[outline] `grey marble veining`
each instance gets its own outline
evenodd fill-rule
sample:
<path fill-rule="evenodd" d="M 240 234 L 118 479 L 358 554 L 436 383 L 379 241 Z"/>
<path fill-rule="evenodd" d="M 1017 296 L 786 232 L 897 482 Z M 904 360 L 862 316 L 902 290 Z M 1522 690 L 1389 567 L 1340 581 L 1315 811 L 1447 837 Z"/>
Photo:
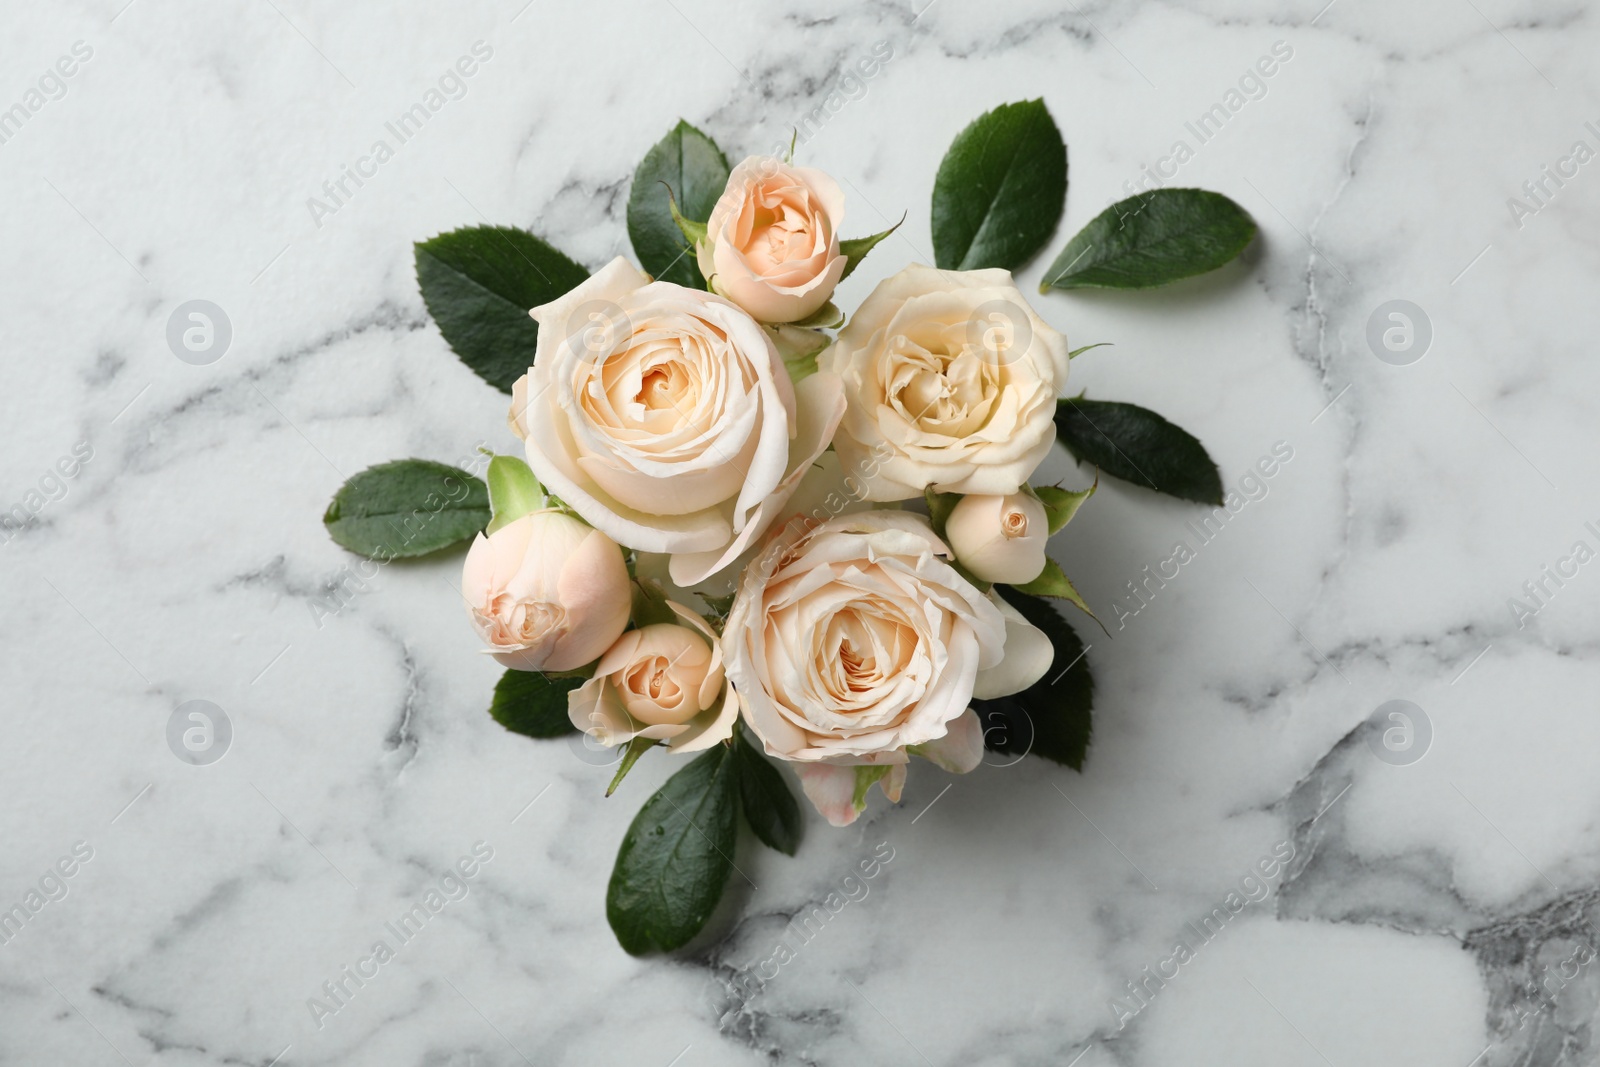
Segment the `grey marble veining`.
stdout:
<path fill-rule="evenodd" d="M 1600 635 L 1599 391 L 1600 127 L 1596 15 L 1587 5 L 1499 0 L 970 4 L 949 0 L 748 6 L 676 0 L 410 5 L 114 0 L 13 9 L 0 53 L 1 292 L 1 651 L 7 682 L 0 905 L 40 904 L 0 946 L 0 1064 L 519 1064 L 1298 1064 L 1577 1065 L 1596 1061 Z M 927 206 L 936 163 L 958 129 L 994 103 L 1041 96 L 1067 136 L 1071 184 L 1061 233 L 1019 278 L 1028 292 L 1066 237 L 1145 177 L 1225 191 L 1256 216 L 1263 236 L 1238 265 L 1162 292 L 1050 294 L 1034 305 L 1076 344 L 1115 342 L 1074 361 L 1072 388 L 1153 407 L 1201 437 L 1247 502 L 1213 538 L 1193 533 L 1202 511 L 1122 485 L 1103 485 L 1054 550 L 1113 633 L 1086 637 L 1098 685 L 1094 742 L 1084 774 L 1005 756 L 958 780 L 920 766 L 897 808 L 879 804 L 847 831 L 811 819 L 795 860 L 742 841 L 734 884 L 705 938 L 671 959 L 631 960 L 605 927 L 603 889 L 624 827 L 669 766 L 645 761 L 614 799 L 581 747 L 509 737 L 483 713 L 494 678 L 455 602 L 456 560 L 356 571 L 317 520 L 345 476 L 402 455 L 463 462 L 479 443 L 510 451 L 503 400 L 451 357 L 416 294 L 410 242 L 482 220 L 529 226 L 591 267 L 628 250 L 623 214 L 632 165 L 681 116 L 737 155 L 767 150 L 803 126 L 800 156 L 842 180 L 850 235 L 908 220 L 843 286 L 846 308 L 904 263 L 931 259 Z M 190 699 L 223 708 L 234 735 L 222 761 L 193 767 L 168 749 L 168 719 Z M 168 347 L 168 318 L 192 299 L 223 308 L 233 337 L 222 360 L 191 366 Z M 1368 342 L 1374 310 L 1397 299 L 1423 309 L 1433 338 L 1420 362 L 1385 363 Z M 467 55 L 475 73 L 403 139 L 389 128 Z M 1128 590 L 1182 540 L 1195 557 L 1143 601 Z M 1430 737 L 1409 748 L 1379 707 L 1398 699 L 1422 709 Z M 826 920 L 816 906 L 883 851 L 892 855 Z M 389 929 L 432 891 L 453 898 L 403 939 Z M 334 201 L 328 191 L 382 140 L 390 153 Z M 870 79 L 840 77 L 877 46 L 891 56 Z M 1279 445 L 1293 454 L 1270 479 L 1241 480 Z M 458 892 L 442 881 L 464 857 L 487 855 Z M 1058 455 L 1043 474 L 1086 480 Z"/>

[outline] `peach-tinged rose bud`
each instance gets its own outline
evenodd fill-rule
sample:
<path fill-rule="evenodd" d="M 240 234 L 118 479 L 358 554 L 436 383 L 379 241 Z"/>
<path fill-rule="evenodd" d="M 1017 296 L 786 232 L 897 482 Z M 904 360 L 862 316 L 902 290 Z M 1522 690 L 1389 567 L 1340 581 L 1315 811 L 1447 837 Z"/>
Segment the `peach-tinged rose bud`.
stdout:
<path fill-rule="evenodd" d="M 698 265 L 714 289 L 763 323 L 796 322 L 819 310 L 829 300 L 848 263 L 841 251 L 838 230 L 844 214 L 843 195 L 836 182 L 820 170 L 790 166 L 775 157 L 751 157 L 736 166 L 708 221 L 706 236 L 697 246 Z"/>
<path fill-rule="evenodd" d="M 702 617 L 671 601 L 667 602 L 683 623 L 658 623 L 625 632 L 602 657 L 592 678 L 568 697 L 569 718 L 574 725 L 607 747 L 641 737 L 663 741 L 675 752 L 699 751 L 729 738 L 739 709 L 728 693 L 719 638 Z"/>
<path fill-rule="evenodd" d="M 1025 492 L 1005 495 L 967 495 L 957 502 L 946 521 L 946 538 L 958 561 L 972 574 L 983 581 L 1022 585 L 1038 577 L 1045 567 L 1048 518 L 1042 502 Z"/>
<path fill-rule="evenodd" d="M 631 590 L 622 551 L 607 535 L 556 509 L 544 509 L 515 520 L 491 535 L 479 535 L 469 550 L 463 572 L 463 592 L 473 624 L 498 662 L 513 669 L 532 671 L 567 671 L 597 660 L 616 640 L 626 627 L 631 607 Z"/>

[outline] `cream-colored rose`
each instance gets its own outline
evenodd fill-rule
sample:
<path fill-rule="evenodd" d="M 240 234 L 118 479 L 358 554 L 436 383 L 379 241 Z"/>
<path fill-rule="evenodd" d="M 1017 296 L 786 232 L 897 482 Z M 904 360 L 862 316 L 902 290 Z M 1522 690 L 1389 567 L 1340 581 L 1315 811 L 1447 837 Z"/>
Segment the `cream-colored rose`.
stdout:
<path fill-rule="evenodd" d="M 614 643 L 627 625 L 631 606 L 631 588 L 621 548 L 606 535 L 555 509 L 544 509 L 518 519 L 487 536 L 479 534 L 469 550 L 463 570 L 462 591 L 471 620 L 496 660 L 505 666 L 523 671 L 567 671 L 594 661 Z"/>
<path fill-rule="evenodd" d="M 945 536 L 958 561 L 972 574 L 983 581 L 1025 585 L 1039 576 L 1045 566 L 1048 535 L 1048 518 L 1043 503 L 1025 492 L 1003 495 L 967 495 L 957 502 L 946 520 Z"/>
<path fill-rule="evenodd" d="M 573 725 L 604 745 L 613 746 L 640 737 L 664 741 L 670 749 L 680 752 L 700 751 L 731 737 L 738 707 L 728 693 L 719 638 L 701 616 L 672 601 L 667 602 L 683 623 L 656 623 L 625 632 L 601 658 L 594 676 L 568 696 L 569 717 Z"/>
<path fill-rule="evenodd" d="M 844 407 L 838 377 L 821 372 L 793 385 L 764 329 L 730 301 L 711 294 L 649 279 L 619 257 L 571 292 L 530 312 L 540 325 L 534 364 L 514 388 L 510 424 L 526 443 L 528 463 L 543 486 L 617 543 L 641 551 L 672 554 L 671 575 L 679 585 L 693 585 L 731 563 L 768 526 L 813 460 L 827 447 Z"/>
<path fill-rule="evenodd" d="M 925 488 L 968 494 L 1010 494 L 1018 491 L 1049 451 L 1055 439 L 1054 408 L 1069 371 L 1066 339 L 1031 311 L 1007 270 L 954 272 L 913 265 L 884 281 L 871 293 L 818 362 L 842 378 L 848 407 L 834 444 L 847 468 L 863 466 L 876 448 L 887 444 L 892 454 L 878 465 L 867 486 L 868 500 L 889 501 L 921 497 Z"/>
<path fill-rule="evenodd" d="M 951 554 L 922 516 L 896 511 L 871 511 L 840 516 L 818 526 L 786 523 L 745 571 L 723 635 L 728 672 L 746 721 L 771 756 L 800 763 L 804 790 L 830 822 L 841 824 L 855 819 L 858 766 L 888 769 L 880 784 L 891 798 L 897 796 L 909 755 L 923 755 L 952 770 L 971 770 L 981 754 L 981 733 L 969 705 L 977 685 L 1000 673 L 1026 685 L 1049 665 L 1048 641 L 1044 643 L 1044 665 L 1007 661 L 1008 617 L 948 564 Z M 1035 658 L 1040 647 L 1020 638 L 1016 646 Z"/>
<path fill-rule="evenodd" d="M 843 194 L 834 179 L 816 169 L 790 166 L 775 157 L 750 157 L 735 167 L 708 220 L 706 237 L 697 245 L 697 262 L 714 289 L 766 324 L 800 321 L 820 309 L 829 300 L 848 263 L 841 253 L 838 229 L 844 214 Z"/>

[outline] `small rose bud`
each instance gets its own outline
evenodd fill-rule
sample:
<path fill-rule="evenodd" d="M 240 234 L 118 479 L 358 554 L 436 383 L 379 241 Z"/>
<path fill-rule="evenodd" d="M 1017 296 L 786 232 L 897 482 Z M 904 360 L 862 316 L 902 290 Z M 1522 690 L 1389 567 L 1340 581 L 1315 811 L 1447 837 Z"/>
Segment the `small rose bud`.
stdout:
<path fill-rule="evenodd" d="M 631 589 L 622 550 L 608 536 L 556 509 L 544 509 L 524 516 L 487 536 L 480 534 L 471 546 L 464 566 L 462 590 L 472 622 L 496 660 L 509 668 L 530 671 L 567 671 L 595 661 L 614 643 L 627 624 L 631 607 Z"/>
<path fill-rule="evenodd" d="M 604 745 L 615 746 L 638 736 L 663 741 L 675 752 L 700 751 L 729 738 L 739 710 L 727 687 L 719 638 L 703 618 L 671 601 L 667 602 L 683 623 L 656 623 L 625 632 L 601 658 L 591 679 L 567 697 L 570 722 Z"/>
<path fill-rule="evenodd" d="M 774 157 L 750 157 L 735 167 L 707 222 L 707 234 L 696 250 L 699 267 L 716 291 L 762 323 L 796 322 L 819 310 L 829 300 L 849 261 L 841 252 L 838 229 L 844 214 L 843 193 L 833 179 L 817 169 L 791 166 Z"/>
<path fill-rule="evenodd" d="M 958 561 L 974 576 L 985 581 L 1012 584 L 1024 584 L 1038 577 L 1045 567 L 1048 520 L 1045 508 L 1039 500 L 1025 493 L 1002 495 L 966 495 L 951 510 L 946 526 L 946 538 Z"/>

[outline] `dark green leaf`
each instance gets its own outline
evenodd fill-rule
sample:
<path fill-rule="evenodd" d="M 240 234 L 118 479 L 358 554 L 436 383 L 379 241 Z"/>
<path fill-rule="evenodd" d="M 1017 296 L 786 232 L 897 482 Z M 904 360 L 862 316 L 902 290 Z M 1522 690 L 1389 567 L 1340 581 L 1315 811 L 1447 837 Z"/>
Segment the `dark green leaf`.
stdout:
<path fill-rule="evenodd" d="M 800 842 L 802 821 L 799 807 L 781 771 L 765 758 L 749 741 L 741 727 L 736 730 L 734 753 L 737 766 L 742 807 L 747 821 L 758 838 L 769 847 L 789 855 L 794 855 Z"/>
<path fill-rule="evenodd" d="M 649 150 L 634 173 L 627 206 L 627 231 L 642 268 L 654 277 L 693 288 L 706 287 L 693 252 L 673 216 L 673 200 L 684 218 L 704 224 L 724 190 L 731 170 L 724 156 L 712 139 L 682 120 L 664 138 Z"/>
<path fill-rule="evenodd" d="M 538 326 L 527 312 L 564 294 L 586 280 L 590 272 L 542 240 L 517 228 L 481 226 L 451 231 L 415 245 L 416 274 L 425 304 L 451 348 L 468 366 L 495 387 L 507 393 L 533 362 Z"/>
<path fill-rule="evenodd" d="M 1003 105 L 977 119 L 956 137 L 936 173 L 932 202 L 932 234 L 937 267 L 962 270 L 996 267 L 1015 270 L 1037 252 L 1054 233 L 1062 212 L 1067 184 L 1067 155 L 1061 136 L 1042 99 Z"/>
<path fill-rule="evenodd" d="M 494 720 L 511 732 L 542 739 L 555 738 L 578 732 L 568 717 L 568 693 L 584 684 L 583 677 L 553 677 L 540 672 L 507 670 L 495 687 L 490 713 Z"/>
<path fill-rule="evenodd" d="M 847 257 L 847 263 L 840 280 L 848 277 L 871 250 L 879 243 L 898 229 L 905 220 L 904 214 L 901 220 L 889 228 L 876 234 L 865 237 L 840 241 L 840 252 Z"/>
<path fill-rule="evenodd" d="M 322 518 L 332 540 L 351 551 L 380 560 L 422 556 L 473 537 L 490 521 L 491 513 L 486 483 L 461 469 L 431 461 L 410 458 L 374 466 L 353 476 L 338 490 Z"/>
<path fill-rule="evenodd" d="M 987 750 L 1019 757 L 1032 753 L 1081 771 L 1092 731 L 1093 681 L 1083 645 L 1074 631 L 1049 602 L 997 585 L 1000 594 L 1048 637 L 1055 652 L 1050 670 L 1030 688 L 1004 698 L 971 702 L 979 717 Z"/>
<path fill-rule="evenodd" d="M 1132 404 L 1087 400 L 1080 397 L 1060 399 L 1055 417 L 1058 439 L 1078 461 L 1092 463 L 1106 473 L 1159 492 L 1202 503 L 1221 505 L 1223 496 L 1219 471 L 1200 442 L 1193 436 L 1152 411 Z"/>
<path fill-rule="evenodd" d="M 1102 212 L 1072 238 L 1047 271 L 1040 290 L 1090 287 L 1138 289 L 1158 286 L 1219 268 L 1239 255 L 1255 236 L 1257 225 L 1239 205 L 1221 194 L 1197 189 L 1158 189 L 1121 201 Z"/>
<path fill-rule="evenodd" d="M 728 746 L 718 744 L 671 777 L 637 814 L 621 844 L 607 893 L 607 918 L 621 946 L 632 955 L 678 949 L 701 931 L 717 905 L 733 867 L 732 857 L 737 835 L 738 786 L 734 759 Z"/>

